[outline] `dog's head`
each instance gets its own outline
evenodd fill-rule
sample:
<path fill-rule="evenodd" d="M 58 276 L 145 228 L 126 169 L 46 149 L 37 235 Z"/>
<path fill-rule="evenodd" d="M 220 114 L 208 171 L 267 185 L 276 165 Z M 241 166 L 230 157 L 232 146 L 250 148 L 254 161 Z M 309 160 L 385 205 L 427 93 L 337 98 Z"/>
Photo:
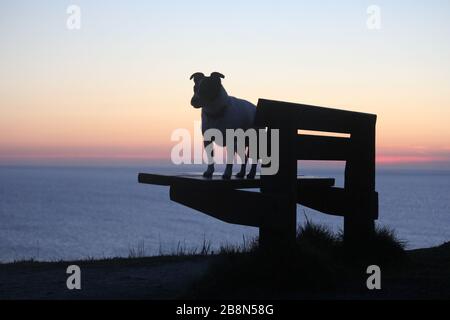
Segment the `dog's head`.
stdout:
<path fill-rule="evenodd" d="M 207 107 L 213 104 L 220 96 L 224 90 L 222 86 L 221 80 L 225 78 L 225 76 L 217 72 L 213 72 L 209 77 L 206 76 L 202 73 L 199 72 L 194 74 L 189 78 L 195 82 L 194 89 L 194 95 L 191 100 L 191 105 L 195 108 L 200 108 Z"/>

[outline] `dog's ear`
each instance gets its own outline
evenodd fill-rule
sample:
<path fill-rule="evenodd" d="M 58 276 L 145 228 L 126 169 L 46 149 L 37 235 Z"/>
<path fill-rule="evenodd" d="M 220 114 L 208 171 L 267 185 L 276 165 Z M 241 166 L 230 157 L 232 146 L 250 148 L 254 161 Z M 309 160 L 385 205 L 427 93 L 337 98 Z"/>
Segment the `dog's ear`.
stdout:
<path fill-rule="evenodd" d="M 204 78 L 206 76 L 203 73 L 199 72 L 192 74 L 190 78 L 190 80 L 194 80 L 195 83 Z"/>
<path fill-rule="evenodd" d="M 224 75 L 218 72 L 214 72 L 212 73 L 211 73 L 210 77 L 213 78 L 217 78 L 224 79 L 225 77 Z"/>

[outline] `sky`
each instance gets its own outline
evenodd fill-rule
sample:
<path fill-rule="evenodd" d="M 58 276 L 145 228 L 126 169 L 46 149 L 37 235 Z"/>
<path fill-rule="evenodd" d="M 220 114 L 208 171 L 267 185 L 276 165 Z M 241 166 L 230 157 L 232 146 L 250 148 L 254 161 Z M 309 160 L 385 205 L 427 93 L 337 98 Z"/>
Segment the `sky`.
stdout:
<path fill-rule="evenodd" d="M 197 70 L 206 73 L 218 71 L 227 76 L 223 83 L 229 94 L 257 103 L 260 98 L 288 101 L 377 114 L 377 160 L 379 164 L 404 165 L 418 164 L 439 168 L 450 168 L 450 2 L 446 0 L 298 1 L 233 1 L 154 1 L 74 0 L 68 1 L 46 0 L 0 0 L 0 164 L 101 162 L 116 161 L 122 162 L 168 160 L 172 146 L 171 135 L 174 130 L 184 128 L 193 131 L 195 121 L 200 120 L 200 111 L 191 108 L 192 84 L 188 77 Z M 67 29 L 67 7 L 74 4 L 81 9 L 81 29 Z M 367 28 L 368 8 L 371 4 L 380 7 L 380 29 Z"/>

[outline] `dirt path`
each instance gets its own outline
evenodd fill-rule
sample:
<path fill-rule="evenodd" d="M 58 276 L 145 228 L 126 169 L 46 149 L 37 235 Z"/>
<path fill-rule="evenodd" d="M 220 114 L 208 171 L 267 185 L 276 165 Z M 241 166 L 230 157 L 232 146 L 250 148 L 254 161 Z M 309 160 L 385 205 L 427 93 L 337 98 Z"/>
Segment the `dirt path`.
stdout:
<path fill-rule="evenodd" d="M 204 274 L 212 258 L 171 258 L 157 257 L 132 260 L 108 260 L 95 262 L 31 263 L 0 265 L 0 299 L 173 299 L 183 295 L 192 283 Z M 66 272 L 67 266 L 77 264 L 81 269 L 81 279 L 82 289 L 71 291 L 67 289 L 66 282 L 68 276 Z"/>

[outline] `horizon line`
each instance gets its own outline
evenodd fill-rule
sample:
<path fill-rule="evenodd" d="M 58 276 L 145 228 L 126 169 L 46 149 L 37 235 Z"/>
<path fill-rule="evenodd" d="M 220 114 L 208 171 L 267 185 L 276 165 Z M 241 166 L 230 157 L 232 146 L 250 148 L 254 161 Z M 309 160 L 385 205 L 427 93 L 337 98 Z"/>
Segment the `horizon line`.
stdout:
<path fill-rule="evenodd" d="M 25 166 L 86 166 L 91 165 L 98 166 L 121 165 L 125 166 L 132 165 L 168 165 L 172 164 L 176 167 L 179 167 L 171 162 L 170 158 L 164 157 L 140 155 L 110 155 L 106 156 L 100 155 L 95 156 L 91 155 L 66 156 L 62 155 L 53 155 L 49 156 L 43 155 L 25 156 L 10 156 L 0 155 L 0 166 L 4 167 Z M 439 170 L 445 169 L 446 170 L 450 169 L 450 160 L 429 156 L 422 157 L 414 156 L 389 156 L 381 155 L 376 158 L 376 163 L 377 167 L 395 167 L 399 168 L 404 167 L 434 167 Z M 345 161 L 318 161 L 320 160 L 311 161 L 297 160 L 300 162 L 305 162 L 314 167 L 335 167 L 342 166 Z M 199 166 L 203 164 L 191 164 Z M 182 164 L 185 166 L 190 164 Z"/>

